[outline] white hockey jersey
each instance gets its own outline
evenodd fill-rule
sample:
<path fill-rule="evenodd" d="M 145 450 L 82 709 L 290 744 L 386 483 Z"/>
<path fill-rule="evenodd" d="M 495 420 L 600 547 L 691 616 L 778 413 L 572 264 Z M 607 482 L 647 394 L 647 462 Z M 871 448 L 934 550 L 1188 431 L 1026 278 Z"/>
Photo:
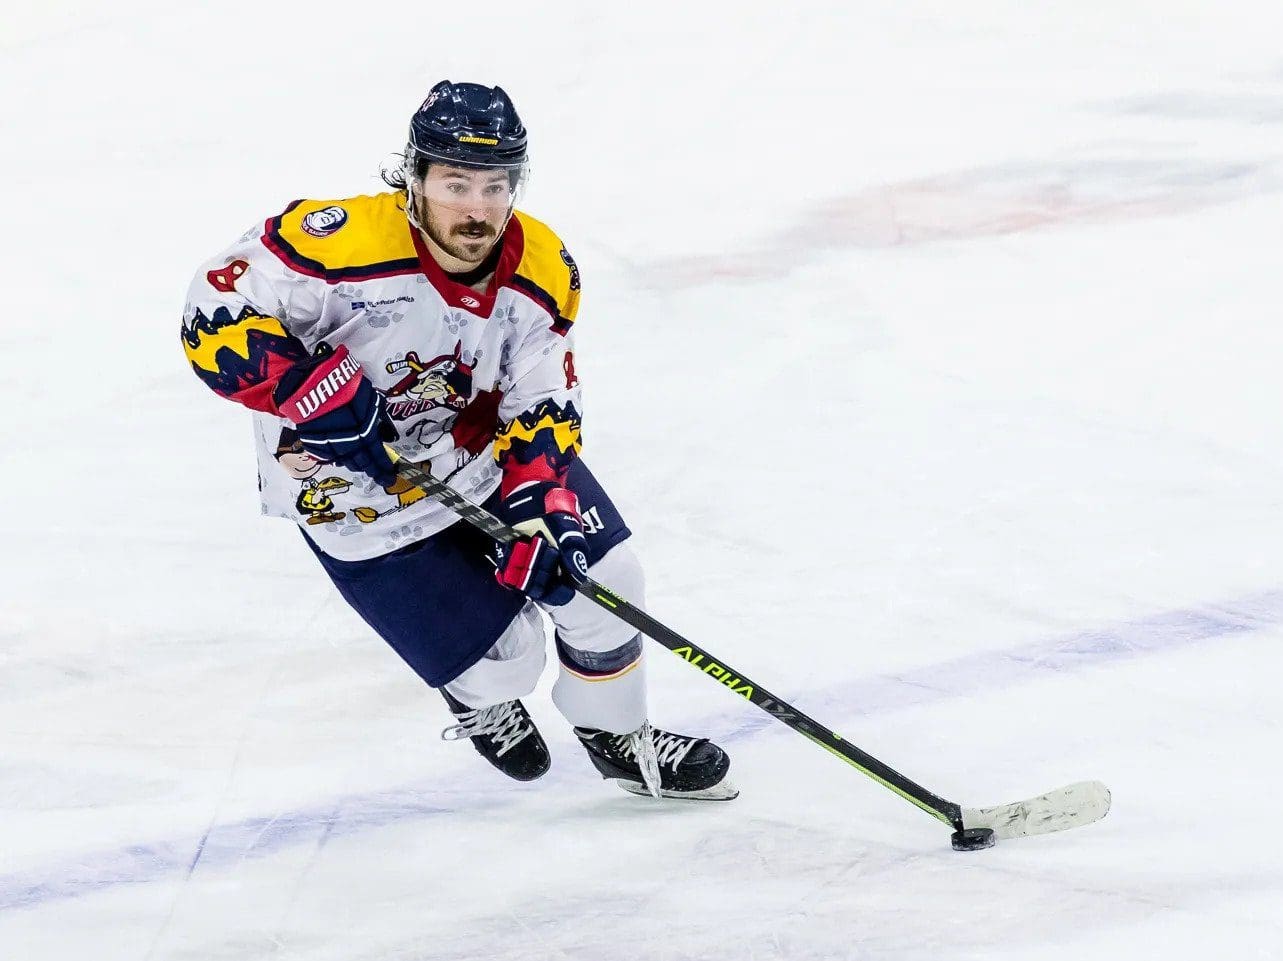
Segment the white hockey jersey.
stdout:
<path fill-rule="evenodd" d="M 451 279 L 435 262 L 406 218 L 401 192 L 337 200 L 299 200 L 202 266 L 189 289 L 182 330 L 183 346 L 194 373 L 217 393 L 253 409 L 263 513 L 294 519 L 326 554 L 346 561 L 375 557 L 437 533 L 455 521 L 453 514 L 402 482 L 385 489 L 364 475 L 320 462 L 303 450 L 291 423 L 279 415 L 271 393 L 284 370 L 322 344 L 345 344 L 373 385 L 386 395 L 398 454 L 423 466 L 478 504 L 499 486 L 502 472 L 524 479 L 561 477 L 578 450 L 581 401 L 573 354 L 573 327 L 579 300 L 578 268 L 555 233 L 518 210 L 504 232 L 494 276 L 483 294 Z"/>

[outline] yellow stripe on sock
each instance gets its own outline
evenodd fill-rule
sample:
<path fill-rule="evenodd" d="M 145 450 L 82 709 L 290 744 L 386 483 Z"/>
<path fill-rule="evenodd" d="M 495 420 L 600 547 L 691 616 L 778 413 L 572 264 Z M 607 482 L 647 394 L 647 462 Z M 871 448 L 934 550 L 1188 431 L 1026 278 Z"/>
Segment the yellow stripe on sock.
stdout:
<path fill-rule="evenodd" d="M 575 677 L 588 682 L 595 682 L 615 680 L 631 672 L 641 664 L 641 658 L 639 657 L 628 665 L 618 671 L 608 675 L 591 676 L 583 674 L 567 665 L 562 660 L 561 664 L 562 668 Z"/>

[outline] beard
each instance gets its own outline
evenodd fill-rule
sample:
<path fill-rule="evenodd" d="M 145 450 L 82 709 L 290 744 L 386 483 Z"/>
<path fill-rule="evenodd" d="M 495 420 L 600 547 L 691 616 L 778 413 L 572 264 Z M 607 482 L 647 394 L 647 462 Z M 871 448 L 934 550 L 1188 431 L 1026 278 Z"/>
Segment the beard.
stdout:
<path fill-rule="evenodd" d="M 500 232 L 491 224 L 484 221 L 467 221 L 448 229 L 427 209 L 425 218 L 421 218 L 425 232 L 434 243 L 452 257 L 468 263 L 480 263 L 491 250 L 498 238 Z"/>

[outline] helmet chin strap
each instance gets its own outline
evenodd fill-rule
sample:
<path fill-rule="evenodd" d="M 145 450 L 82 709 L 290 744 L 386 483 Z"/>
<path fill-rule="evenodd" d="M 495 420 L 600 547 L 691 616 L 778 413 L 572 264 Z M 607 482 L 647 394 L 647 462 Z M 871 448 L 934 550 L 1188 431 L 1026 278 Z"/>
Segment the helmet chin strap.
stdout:
<path fill-rule="evenodd" d="M 408 158 L 403 167 L 406 195 L 405 206 L 407 217 L 411 225 L 420 231 L 426 233 L 417 216 L 417 205 L 414 185 L 417 181 L 413 173 L 413 167 Z"/>

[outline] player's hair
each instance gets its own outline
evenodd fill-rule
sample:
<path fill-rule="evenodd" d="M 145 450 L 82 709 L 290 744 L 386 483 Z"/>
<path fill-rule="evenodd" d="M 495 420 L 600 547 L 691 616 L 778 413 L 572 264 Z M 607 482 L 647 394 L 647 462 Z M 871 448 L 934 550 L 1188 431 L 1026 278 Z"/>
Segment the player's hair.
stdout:
<path fill-rule="evenodd" d="M 404 156 L 400 154 L 394 154 L 395 159 L 385 161 L 380 168 L 380 177 L 388 186 L 400 190 L 406 190 L 407 182 L 404 164 Z M 416 176 L 422 178 L 426 172 L 428 164 L 428 158 L 418 157 L 416 161 Z"/>

